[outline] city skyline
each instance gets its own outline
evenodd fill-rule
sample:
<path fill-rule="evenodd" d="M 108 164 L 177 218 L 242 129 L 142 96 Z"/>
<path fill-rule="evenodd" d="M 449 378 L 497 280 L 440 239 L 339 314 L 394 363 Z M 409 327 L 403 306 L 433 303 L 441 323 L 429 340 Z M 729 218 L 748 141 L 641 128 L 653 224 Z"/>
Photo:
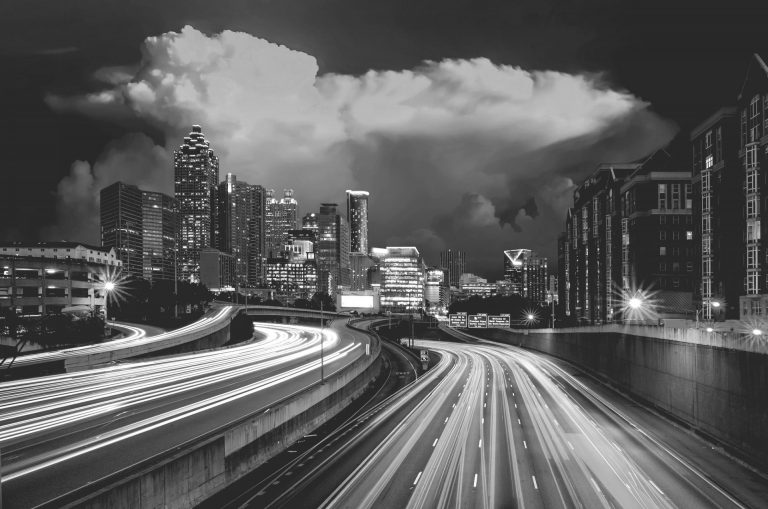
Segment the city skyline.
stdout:
<path fill-rule="evenodd" d="M 193 123 L 203 124 L 219 149 L 222 172 L 273 189 L 296 188 L 298 201 L 315 211 L 322 202 L 340 201 L 339 189 L 365 189 L 377 196 L 377 211 L 370 216 L 371 245 L 417 245 L 429 261 L 447 247 L 469 251 L 476 272 L 499 278 L 498 251 L 529 247 L 554 260 L 554 244 L 574 187 L 601 162 L 637 160 L 663 145 L 676 131 L 685 132 L 732 96 L 752 52 L 766 49 L 749 27 L 758 27 L 765 11 L 686 9 L 684 23 L 680 12 L 657 5 L 634 6 L 620 2 L 599 6 L 600 17 L 589 5 L 579 8 L 497 5 L 489 9 L 519 28 L 509 32 L 493 17 L 473 17 L 471 29 L 457 25 L 453 10 L 393 5 L 415 21 L 430 16 L 429 25 L 399 25 L 392 16 L 371 16 L 345 1 L 320 14 L 309 5 L 299 8 L 325 28 L 353 13 L 372 39 L 357 41 L 352 29 L 338 31 L 338 41 L 322 40 L 302 27 L 301 17 L 266 6 L 247 8 L 238 4 L 214 14 L 193 4 L 177 10 L 168 1 L 145 26 L 127 21 L 115 37 L 84 29 L 86 39 L 67 29 L 42 34 L 25 48 L 16 23 L 4 32 L 1 58 L 10 70 L 7 161 L 14 167 L 30 168 L 7 186 L 0 235 L 11 240 L 70 239 L 97 242 L 99 233 L 93 217 L 100 189 L 120 179 L 148 190 L 171 194 L 165 178 L 172 149 Z M 722 49 L 704 35 L 714 27 L 728 31 L 729 46 Z M 109 25 L 114 13 L 95 5 L 88 15 Z M 643 35 L 660 25 L 666 36 L 649 43 Z M 73 71 L 46 78 L 56 67 L 45 63 L 60 62 Z M 72 16 L 55 8 L 47 15 L 58 24 Z M 33 139 L 45 139 L 50 151 L 29 150 Z M 396 27 L 400 36 L 385 43 L 378 37 Z M 230 82 L 230 97 L 213 83 Z M 6 20 L 26 11 L 21 3 Z M 255 62 L 242 57 L 248 54 L 263 55 Z M 18 76 L 27 74 L 29 80 L 19 87 Z M 256 85 L 243 88 L 241 78 Z M 706 76 L 707 87 L 695 86 Z M 376 92 L 393 89 L 391 97 Z"/>

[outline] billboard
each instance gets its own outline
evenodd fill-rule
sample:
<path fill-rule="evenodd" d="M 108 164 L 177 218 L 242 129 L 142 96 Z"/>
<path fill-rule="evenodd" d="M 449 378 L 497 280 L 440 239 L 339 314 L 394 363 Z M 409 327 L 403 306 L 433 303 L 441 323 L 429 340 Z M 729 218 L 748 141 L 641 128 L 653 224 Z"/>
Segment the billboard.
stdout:
<path fill-rule="evenodd" d="M 480 314 L 468 315 L 468 328 L 487 328 L 488 324 L 488 315 L 484 313 Z"/>
<path fill-rule="evenodd" d="M 374 306 L 374 299 L 373 295 L 346 295 L 342 294 L 340 297 L 340 306 L 343 308 L 355 308 L 359 309 L 361 308 L 372 309 Z"/>
<path fill-rule="evenodd" d="M 456 314 L 449 314 L 448 319 L 449 317 L 449 326 L 456 328 L 467 328 L 467 313 L 458 313 Z"/>
<path fill-rule="evenodd" d="M 500 315 L 488 315 L 488 328 L 510 328 L 510 314 L 502 314 Z"/>

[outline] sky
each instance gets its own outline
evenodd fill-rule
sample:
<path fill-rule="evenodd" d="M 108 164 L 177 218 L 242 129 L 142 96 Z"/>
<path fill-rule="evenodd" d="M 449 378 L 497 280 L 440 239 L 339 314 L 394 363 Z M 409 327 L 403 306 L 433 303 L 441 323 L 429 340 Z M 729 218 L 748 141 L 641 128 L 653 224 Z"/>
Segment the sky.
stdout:
<path fill-rule="evenodd" d="M 553 259 L 573 190 L 600 162 L 638 160 L 687 132 L 717 108 L 734 102 L 751 53 L 768 51 L 764 36 L 768 4 L 735 0 L 727 2 L 634 0 L 438 1 L 285 0 L 275 1 L 93 1 L 55 2 L 7 0 L 0 5 L 0 148 L 3 180 L 0 186 L 0 240 L 70 240 L 98 243 L 98 190 L 118 180 L 171 194 L 173 153 L 193 124 L 200 124 L 221 160 L 221 173 L 278 190 L 294 188 L 302 213 L 316 211 L 321 202 L 343 203 L 346 188 L 370 191 L 370 246 L 416 245 L 428 264 L 437 264 L 441 248 L 466 249 L 472 271 L 494 280 L 501 276 L 503 249 L 531 248 Z"/>

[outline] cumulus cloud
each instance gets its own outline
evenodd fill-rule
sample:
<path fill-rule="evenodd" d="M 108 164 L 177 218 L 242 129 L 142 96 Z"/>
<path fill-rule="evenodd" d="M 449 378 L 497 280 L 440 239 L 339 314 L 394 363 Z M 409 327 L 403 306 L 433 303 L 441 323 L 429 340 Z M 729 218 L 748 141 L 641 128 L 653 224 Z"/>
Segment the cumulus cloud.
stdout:
<path fill-rule="evenodd" d="M 144 154 L 162 152 L 166 161 L 193 123 L 202 124 L 209 140 L 221 157 L 222 172 L 233 172 L 242 180 L 276 188 L 293 187 L 304 211 L 315 210 L 320 202 L 342 202 L 344 189 L 354 187 L 371 191 L 370 229 L 373 246 L 406 239 L 420 242 L 429 262 L 437 263 L 436 250 L 446 246 L 466 249 L 479 263 L 473 264 L 478 272 L 500 272 L 500 249 L 535 247 L 552 256 L 573 186 L 603 160 L 633 160 L 667 143 L 676 128 L 648 110 L 648 105 L 628 92 L 606 87 L 600 76 L 526 70 L 481 59 L 426 62 L 413 70 L 370 71 L 360 76 L 320 73 L 315 57 L 244 33 L 228 31 L 209 36 L 189 27 L 145 39 L 140 65 L 104 68 L 96 76 L 106 87 L 98 92 L 76 96 L 50 96 L 47 101 L 54 108 L 122 122 L 139 118 L 167 136 L 164 147 L 142 147 Z M 91 170 L 95 180 L 89 185 L 86 178 L 67 177 L 92 188 L 117 178 L 139 183 L 133 176 L 100 169 L 98 161 Z M 151 184 L 172 183 L 172 166 L 153 158 Z M 77 191 L 70 180 L 59 186 L 59 205 L 66 208 Z M 111 159 L 118 158 L 113 146 Z"/>

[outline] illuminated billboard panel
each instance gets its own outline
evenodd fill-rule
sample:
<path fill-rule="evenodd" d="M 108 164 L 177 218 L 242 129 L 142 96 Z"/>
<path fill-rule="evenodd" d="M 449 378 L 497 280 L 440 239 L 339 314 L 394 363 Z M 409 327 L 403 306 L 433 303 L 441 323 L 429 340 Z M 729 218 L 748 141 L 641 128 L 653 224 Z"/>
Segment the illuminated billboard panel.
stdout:
<path fill-rule="evenodd" d="M 500 315 L 488 315 L 488 328 L 510 328 L 510 314 L 502 314 Z"/>
<path fill-rule="evenodd" d="M 474 315 L 468 315 L 468 328 L 487 328 L 488 324 L 488 314 L 476 314 Z"/>
<path fill-rule="evenodd" d="M 374 299 L 373 295 L 341 295 L 341 308 L 361 308 L 372 309 L 374 306 Z"/>
<path fill-rule="evenodd" d="M 457 314 L 449 314 L 449 326 L 456 328 L 467 328 L 467 313 L 459 313 Z"/>

